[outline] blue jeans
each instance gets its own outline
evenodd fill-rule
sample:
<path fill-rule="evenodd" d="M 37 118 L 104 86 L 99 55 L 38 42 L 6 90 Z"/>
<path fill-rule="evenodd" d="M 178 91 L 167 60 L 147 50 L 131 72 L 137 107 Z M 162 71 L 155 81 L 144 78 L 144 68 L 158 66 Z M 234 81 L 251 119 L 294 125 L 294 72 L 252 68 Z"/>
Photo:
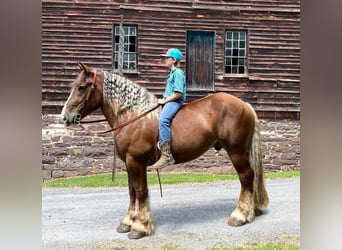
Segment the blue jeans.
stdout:
<path fill-rule="evenodd" d="M 159 123 L 159 133 L 160 138 L 159 140 L 161 144 L 165 141 L 170 141 L 171 143 L 171 133 L 170 124 L 173 118 L 177 112 L 182 106 L 183 104 L 183 100 L 178 100 L 174 101 L 168 102 L 163 106 L 160 116 Z"/>

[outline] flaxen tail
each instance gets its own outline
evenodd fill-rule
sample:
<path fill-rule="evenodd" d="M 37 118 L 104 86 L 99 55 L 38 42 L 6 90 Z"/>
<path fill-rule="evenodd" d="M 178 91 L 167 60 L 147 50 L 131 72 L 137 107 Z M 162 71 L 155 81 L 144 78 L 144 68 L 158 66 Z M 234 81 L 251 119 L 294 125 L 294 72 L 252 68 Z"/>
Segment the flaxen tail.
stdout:
<path fill-rule="evenodd" d="M 254 172 L 254 181 L 253 185 L 254 195 L 255 208 L 261 211 L 269 205 L 269 200 L 267 192 L 265 187 L 264 172 L 262 161 L 262 156 L 260 140 L 260 123 L 254 110 L 251 105 L 249 105 L 253 111 L 255 119 L 254 130 L 252 140 L 249 147 L 249 159 L 250 165 Z"/>

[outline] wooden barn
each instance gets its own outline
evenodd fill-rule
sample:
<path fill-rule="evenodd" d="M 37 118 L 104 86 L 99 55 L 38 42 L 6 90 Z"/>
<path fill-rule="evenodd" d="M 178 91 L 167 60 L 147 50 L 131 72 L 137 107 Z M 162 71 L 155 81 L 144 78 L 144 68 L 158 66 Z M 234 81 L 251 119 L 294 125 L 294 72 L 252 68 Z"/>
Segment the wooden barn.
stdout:
<path fill-rule="evenodd" d="M 300 0 L 243 0 L 225 1 L 175 0 L 171 1 L 151 0 L 141 1 L 119 0 L 115 1 L 107 0 L 98 1 L 82 0 L 42 0 L 42 114 L 58 114 L 69 94 L 69 85 L 79 72 L 77 62 L 81 61 L 95 68 L 123 72 L 124 76 L 144 86 L 158 96 L 162 95 L 168 71 L 161 63 L 160 54 L 173 47 L 179 48 L 184 56 L 181 66 L 186 73 L 187 83 L 187 101 L 191 101 L 214 92 L 222 91 L 233 94 L 252 104 L 261 118 L 291 119 L 299 119 L 300 115 Z"/>

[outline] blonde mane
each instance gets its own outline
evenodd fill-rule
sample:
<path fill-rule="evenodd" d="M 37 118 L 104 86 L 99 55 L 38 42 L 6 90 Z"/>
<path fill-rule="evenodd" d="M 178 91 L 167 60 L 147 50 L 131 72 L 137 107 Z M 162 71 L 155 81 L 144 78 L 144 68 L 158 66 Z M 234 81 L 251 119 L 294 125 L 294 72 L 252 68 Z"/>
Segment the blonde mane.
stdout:
<path fill-rule="evenodd" d="M 138 115 L 150 109 L 157 104 L 157 98 L 150 92 L 147 89 L 128 79 L 112 72 L 104 72 L 104 81 L 103 86 L 104 100 L 108 103 L 111 108 L 113 112 L 114 116 L 118 118 L 124 114 L 133 112 Z M 155 110 L 149 114 L 149 117 L 153 116 L 154 117 L 159 115 L 159 111 Z"/>

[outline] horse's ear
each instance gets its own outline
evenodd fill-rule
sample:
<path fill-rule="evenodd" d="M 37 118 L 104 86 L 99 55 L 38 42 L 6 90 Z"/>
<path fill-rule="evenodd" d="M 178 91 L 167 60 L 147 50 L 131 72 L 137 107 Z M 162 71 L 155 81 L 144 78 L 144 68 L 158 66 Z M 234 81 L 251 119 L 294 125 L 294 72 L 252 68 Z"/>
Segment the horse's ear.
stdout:
<path fill-rule="evenodd" d="M 90 67 L 89 67 L 83 63 L 82 62 L 78 62 L 78 64 L 81 70 L 83 70 L 88 74 L 93 72 L 94 70 Z"/>

